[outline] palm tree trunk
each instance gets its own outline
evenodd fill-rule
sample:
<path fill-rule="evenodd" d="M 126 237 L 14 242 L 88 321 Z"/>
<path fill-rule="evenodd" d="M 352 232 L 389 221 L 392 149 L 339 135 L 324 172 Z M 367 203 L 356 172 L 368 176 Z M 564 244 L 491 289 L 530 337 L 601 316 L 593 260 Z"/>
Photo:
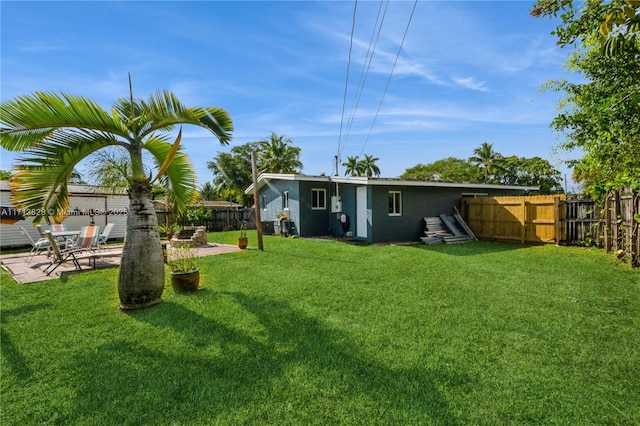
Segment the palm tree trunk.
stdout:
<path fill-rule="evenodd" d="M 161 302 L 161 296 L 163 291 L 165 278 L 164 261 L 159 233 L 156 213 L 151 198 L 151 184 L 146 180 L 133 182 L 129 189 L 130 204 L 127 219 L 127 226 L 119 275 L 118 288 L 121 309 L 135 309 L 150 306 Z"/>

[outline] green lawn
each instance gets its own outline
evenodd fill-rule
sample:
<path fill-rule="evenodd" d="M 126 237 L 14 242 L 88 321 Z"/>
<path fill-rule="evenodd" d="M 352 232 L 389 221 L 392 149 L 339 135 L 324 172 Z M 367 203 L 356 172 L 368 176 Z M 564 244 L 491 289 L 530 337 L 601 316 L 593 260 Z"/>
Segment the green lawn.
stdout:
<path fill-rule="evenodd" d="M 363 246 L 335 242 L 266 236 L 264 253 L 253 249 L 201 259 L 204 289 L 193 295 L 175 294 L 168 284 L 163 303 L 150 309 L 123 313 L 117 307 L 116 270 L 92 271 L 42 283 L 18 285 L 3 275 L 1 286 L 1 425 L 45 424 L 80 425 L 343 424 L 383 425 L 448 424 L 600 424 L 617 425 L 640 424 L 640 272 L 618 264 L 599 250 L 551 246 L 522 246 L 487 242 L 432 246 Z M 234 243 L 237 233 L 210 234 L 210 240 Z M 256 247 L 255 232 L 249 232 L 250 246 Z"/>

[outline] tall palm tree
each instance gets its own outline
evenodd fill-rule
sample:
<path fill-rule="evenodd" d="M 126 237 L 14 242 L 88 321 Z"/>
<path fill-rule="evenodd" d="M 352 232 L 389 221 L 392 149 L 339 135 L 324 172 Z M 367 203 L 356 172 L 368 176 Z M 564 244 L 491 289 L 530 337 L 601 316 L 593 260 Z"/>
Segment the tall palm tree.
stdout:
<path fill-rule="evenodd" d="M 130 168 L 127 178 L 130 203 L 122 258 L 118 282 L 121 309 L 133 309 L 160 303 L 164 284 L 164 265 L 156 214 L 151 200 L 152 182 L 163 176 L 168 179 L 177 208 L 184 210 L 196 193 L 195 172 L 187 156 L 180 150 L 181 130 L 173 143 L 169 142 L 169 133 L 176 125 L 189 124 L 209 129 L 223 145 L 229 143 L 233 126 L 231 119 L 223 109 L 215 107 L 186 107 L 169 91 L 160 91 L 147 99 L 122 98 L 115 101 L 110 114 L 90 99 L 79 96 L 37 92 L 0 103 L 0 145 L 5 149 L 22 153 L 12 185 L 14 206 L 39 212 L 56 214 L 68 210 L 68 185 L 74 166 L 92 153 L 113 146 L 126 150 L 130 158 Z M 149 152 L 161 165 L 154 179 L 147 175 L 143 162 L 143 151 Z M 52 218 L 47 214 L 34 217 L 36 223 L 43 219 L 49 222 Z"/>
<path fill-rule="evenodd" d="M 303 165 L 299 158 L 301 149 L 292 145 L 291 139 L 280 136 L 273 131 L 268 139 L 260 141 L 260 154 L 261 172 L 272 173 L 295 173 L 298 169 L 302 169 Z"/>
<path fill-rule="evenodd" d="M 365 154 L 365 158 L 359 161 L 359 168 L 361 171 L 362 175 L 365 175 L 372 178 L 373 175 L 380 176 L 380 171 L 379 167 L 375 164 L 380 158 L 375 158 L 371 155 Z"/>
<path fill-rule="evenodd" d="M 345 172 L 345 176 L 349 175 L 350 176 L 362 176 L 361 164 L 358 160 L 357 156 L 347 157 L 347 162 L 341 164 L 346 167 Z"/>
<path fill-rule="evenodd" d="M 469 162 L 483 169 L 483 182 L 485 183 L 489 182 L 491 176 L 502 170 L 501 165 L 503 156 L 493 150 L 493 144 L 488 144 L 487 142 L 483 142 L 480 147 L 475 149 L 473 152 L 473 156 L 469 158 Z"/>
<path fill-rule="evenodd" d="M 202 200 L 215 200 L 219 197 L 218 196 L 216 189 L 212 183 L 210 182 L 206 182 L 200 187 L 199 192 L 199 199 Z"/>

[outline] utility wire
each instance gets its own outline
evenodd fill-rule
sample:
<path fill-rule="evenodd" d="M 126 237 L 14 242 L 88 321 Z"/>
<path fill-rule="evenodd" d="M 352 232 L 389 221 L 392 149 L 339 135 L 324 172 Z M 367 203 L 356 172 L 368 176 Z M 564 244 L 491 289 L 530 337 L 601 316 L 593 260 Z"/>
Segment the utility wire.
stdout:
<path fill-rule="evenodd" d="M 347 95 L 350 70 L 351 58 L 353 43 L 353 39 L 354 35 L 356 18 L 357 6 L 357 0 L 355 0 L 353 13 L 352 20 L 352 26 L 350 38 L 350 42 L 347 67 L 343 100 L 341 118 L 340 128 L 339 132 L 338 149 L 338 162 L 339 160 L 340 148 L 341 144 L 343 125 L 344 121 L 344 117 Z"/>
<path fill-rule="evenodd" d="M 381 20 L 380 15 L 384 1 L 381 0 L 377 15 L 375 24 L 374 24 L 366 57 L 362 69 L 361 73 L 354 105 L 351 113 L 342 147 L 339 153 L 339 157 L 342 153 L 342 151 L 346 146 L 347 140 L 349 136 L 355 117 L 362 95 L 363 91 L 371 65 L 372 61 L 380 36 L 389 3 L 389 0 L 387 0 Z M 377 29 L 377 37 L 376 34 L 376 27 Z M 374 41 L 374 35 L 375 39 L 375 44 Z"/>
<path fill-rule="evenodd" d="M 388 89 L 396 66 L 404 43 L 416 8 L 418 1 L 419 0 L 415 0 L 408 22 L 404 33 L 392 68 L 387 81 L 383 94 L 381 98 L 376 112 L 374 116 L 374 119 L 369 130 L 369 132 L 361 150 L 360 155 L 364 152 L 365 147 L 371 135 L 374 126 L 380 111 L 383 101 Z"/>

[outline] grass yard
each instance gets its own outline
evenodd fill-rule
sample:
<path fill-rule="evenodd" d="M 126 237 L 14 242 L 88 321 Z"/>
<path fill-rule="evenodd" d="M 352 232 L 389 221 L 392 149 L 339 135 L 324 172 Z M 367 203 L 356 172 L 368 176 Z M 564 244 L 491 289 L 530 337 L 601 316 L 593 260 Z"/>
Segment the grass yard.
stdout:
<path fill-rule="evenodd" d="M 466 424 L 589 424 L 640 425 L 640 272 L 618 264 L 599 250 L 551 246 L 524 246 L 487 242 L 432 246 L 360 246 L 331 241 L 264 237 L 265 252 L 253 249 L 201 259 L 204 288 L 193 295 L 175 294 L 168 283 L 163 303 L 150 309 L 124 313 L 117 308 L 116 270 L 92 271 L 42 283 L 17 285 L 3 274 L 1 286 L 1 424 L 6 425 L 44 424 L 73 425 L 177 424 L 181 425 L 240 424 L 302 425 L 313 424 L 447 425 Z M 235 243 L 236 232 L 209 234 L 211 241 Z M 249 246 L 256 246 L 255 232 L 249 232 Z"/>

